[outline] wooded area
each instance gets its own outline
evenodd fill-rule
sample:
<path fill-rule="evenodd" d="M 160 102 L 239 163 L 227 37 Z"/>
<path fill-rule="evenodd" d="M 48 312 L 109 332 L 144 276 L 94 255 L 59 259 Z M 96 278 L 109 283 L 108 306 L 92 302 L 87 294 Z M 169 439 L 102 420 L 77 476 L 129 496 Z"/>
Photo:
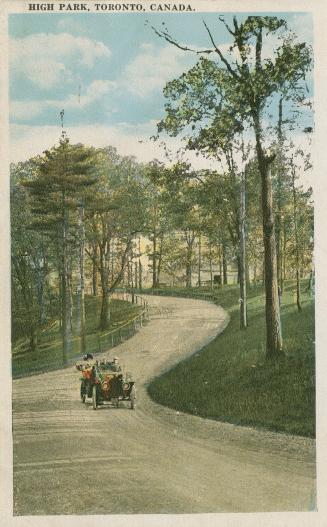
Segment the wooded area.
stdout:
<path fill-rule="evenodd" d="M 163 280 L 171 285 L 202 286 L 204 274 L 209 275 L 208 287 L 224 287 L 228 282 L 228 268 L 236 266 L 240 293 L 240 329 L 247 328 L 247 288 L 260 281 L 265 284 L 266 304 L 266 357 L 275 358 L 283 353 L 279 308 L 286 279 L 296 279 L 296 306 L 301 310 L 300 280 L 307 277 L 309 290 L 313 282 L 313 209 L 311 189 L 304 190 L 299 181 L 300 175 L 310 167 L 310 155 L 293 142 L 291 132 L 296 125 L 296 114 L 289 109 L 307 105 L 306 75 L 312 67 L 311 49 L 288 32 L 284 21 L 273 17 L 249 17 L 240 24 L 235 17 L 231 28 L 221 19 L 232 39 L 233 60 L 227 59 L 215 42 L 210 29 L 203 23 L 212 47 L 206 50 L 197 50 L 178 42 L 166 29 L 153 28 L 158 36 L 187 52 L 202 55 L 195 66 L 167 84 L 164 90 L 166 101 L 163 118 L 158 125 L 158 136 L 185 134 L 186 148 L 216 161 L 216 169 L 195 170 L 190 163 L 177 158 L 170 162 L 139 163 L 132 156 L 121 156 L 114 147 L 96 148 L 71 143 L 64 132 L 58 144 L 41 155 L 11 166 L 12 306 L 12 342 L 29 337 L 31 351 L 37 349 L 39 332 L 54 319 L 59 319 L 62 333 L 64 364 L 69 358 L 73 310 L 77 313 L 81 350 L 85 352 L 85 291 L 101 298 L 100 330 L 110 327 L 110 297 L 115 288 L 124 286 L 132 291 L 158 287 Z M 264 58 L 262 52 L 264 41 L 278 34 L 280 39 L 273 58 Z M 276 127 L 270 124 L 269 114 L 274 110 L 278 116 Z M 309 139 L 312 130 L 308 128 L 300 132 Z"/>

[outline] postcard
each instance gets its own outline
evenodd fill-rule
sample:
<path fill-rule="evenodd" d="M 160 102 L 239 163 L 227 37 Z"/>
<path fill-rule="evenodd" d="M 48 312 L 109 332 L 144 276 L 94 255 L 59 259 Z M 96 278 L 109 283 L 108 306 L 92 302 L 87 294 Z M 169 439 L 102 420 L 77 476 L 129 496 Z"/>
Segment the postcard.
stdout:
<path fill-rule="evenodd" d="M 326 526 L 326 299 L 326 185 L 323 178 L 326 164 L 326 8 L 323 2 L 210 0 L 168 3 L 145 0 L 131 4 L 121 1 L 43 2 L 13 0 L 1 3 L 1 86 L 2 98 L 1 153 L 1 328 L 2 334 L 1 517 L 5 526 L 109 525 Z"/>

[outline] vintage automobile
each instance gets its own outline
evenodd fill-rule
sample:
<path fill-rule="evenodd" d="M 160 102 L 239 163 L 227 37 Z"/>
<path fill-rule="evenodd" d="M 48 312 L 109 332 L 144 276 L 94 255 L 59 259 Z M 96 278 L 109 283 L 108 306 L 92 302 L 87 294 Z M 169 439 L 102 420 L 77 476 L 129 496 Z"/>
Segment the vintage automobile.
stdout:
<path fill-rule="evenodd" d="M 76 364 L 76 368 L 82 373 L 80 391 L 81 401 L 85 403 L 87 397 L 92 398 L 93 409 L 96 410 L 98 406 L 105 402 L 109 402 L 116 407 L 119 407 L 121 401 L 129 401 L 131 410 L 135 408 L 135 403 L 136 393 L 135 384 L 130 375 L 125 375 L 120 371 L 113 371 L 112 363 L 106 362 L 99 362 L 97 361 L 93 364 Z"/>

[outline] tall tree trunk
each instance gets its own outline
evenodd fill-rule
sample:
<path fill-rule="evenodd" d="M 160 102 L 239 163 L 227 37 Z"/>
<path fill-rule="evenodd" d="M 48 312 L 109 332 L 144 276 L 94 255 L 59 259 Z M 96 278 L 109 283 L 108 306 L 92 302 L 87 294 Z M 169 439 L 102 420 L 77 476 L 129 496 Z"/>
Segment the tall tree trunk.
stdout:
<path fill-rule="evenodd" d="M 40 325 L 44 324 L 44 323 L 46 319 L 46 313 L 44 297 L 45 281 L 44 269 L 41 265 L 40 260 L 39 260 L 36 267 L 37 275 L 36 273 L 37 279 L 37 292 L 39 311 L 39 323 Z"/>
<path fill-rule="evenodd" d="M 72 270 L 72 257 L 73 256 L 69 255 L 68 262 L 68 271 L 67 280 L 69 295 L 69 300 L 70 320 L 70 329 L 72 335 L 73 329 L 73 291 Z"/>
<path fill-rule="evenodd" d="M 253 267 L 253 283 L 256 284 L 257 280 L 257 264 L 255 259 Z"/>
<path fill-rule="evenodd" d="M 222 254 L 223 248 L 222 250 L 222 246 L 220 243 L 219 248 L 219 282 L 219 286 L 220 286 L 224 285 L 223 276 L 223 265 Z"/>
<path fill-rule="evenodd" d="M 210 240 L 209 242 L 209 261 L 210 279 L 210 287 L 212 293 L 213 291 L 213 270 L 212 253 L 212 244 Z"/>
<path fill-rule="evenodd" d="M 278 358 L 282 353 L 282 339 L 280 313 L 278 289 L 277 270 L 275 233 L 273 211 L 273 203 L 271 177 L 269 167 L 269 160 L 265 155 L 262 148 L 260 119 L 257 113 L 254 116 L 254 124 L 256 140 L 256 147 L 259 171 L 261 179 L 262 216 L 263 224 L 264 254 L 264 268 L 265 284 L 266 306 L 266 357 L 269 359 Z"/>
<path fill-rule="evenodd" d="M 38 346 L 38 331 L 36 326 L 35 325 L 31 325 L 30 332 L 30 336 L 29 345 L 31 352 L 36 351 L 36 350 Z"/>
<path fill-rule="evenodd" d="M 159 287 L 161 270 L 162 266 L 163 249 L 163 245 L 164 235 L 165 234 L 161 233 L 159 238 L 160 242 L 158 258 L 157 264 L 156 283 L 156 287 Z"/>
<path fill-rule="evenodd" d="M 187 252 L 186 271 L 186 286 L 187 288 L 191 288 L 192 286 L 192 266 L 191 262 L 192 254 L 188 247 Z"/>
<path fill-rule="evenodd" d="M 283 225 L 283 269 L 282 274 L 283 278 L 282 283 L 282 287 L 281 289 L 283 293 L 284 283 L 286 280 L 286 265 L 287 247 L 287 243 L 286 228 L 286 224 L 284 220 Z"/>
<path fill-rule="evenodd" d="M 186 242 L 187 246 L 186 253 L 186 287 L 191 288 L 192 286 L 192 262 L 194 237 L 194 232 L 186 232 L 185 235 Z"/>
<path fill-rule="evenodd" d="M 222 244 L 222 256 L 223 274 L 223 285 L 227 285 L 228 283 L 227 263 L 226 253 L 226 249 L 225 244 Z"/>
<path fill-rule="evenodd" d="M 109 270 L 107 266 L 108 261 L 105 254 L 109 248 L 106 248 L 107 242 L 104 243 L 106 244 L 100 245 L 100 253 L 99 257 L 100 269 L 100 277 L 102 297 L 101 305 L 100 318 L 100 330 L 102 331 L 106 330 L 109 326 L 110 322 L 110 301 L 109 286 L 108 282 L 109 278 Z"/>
<path fill-rule="evenodd" d="M 153 235 L 153 247 L 152 266 L 152 288 L 156 288 L 157 286 L 157 236 L 156 231 L 154 228 Z"/>
<path fill-rule="evenodd" d="M 301 301 L 301 297 L 300 274 L 300 261 L 299 238 L 298 232 L 297 203 L 297 197 L 295 183 L 295 168 L 292 161 L 292 183 L 293 205 L 293 217 L 295 240 L 295 245 L 296 267 L 296 300 L 298 311 L 302 311 Z"/>
<path fill-rule="evenodd" d="M 245 329 L 247 326 L 247 301 L 246 278 L 246 188 L 245 171 L 242 171 L 241 178 L 240 207 L 240 256 L 239 260 L 240 264 L 240 325 L 241 329 Z"/>
<path fill-rule="evenodd" d="M 141 293 L 142 291 L 142 270 L 141 253 L 141 239 L 140 236 L 138 240 L 139 246 L 139 251 L 138 268 L 138 286 Z"/>
<path fill-rule="evenodd" d="M 282 163 L 283 157 L 283 136 L 282 132 L 283 108 L 283 98 L 281 97 L 279 101 L 279 115 L 277 128 L 278 142 L 277 165 L 277 202 L 275 223 L 276 243 L 277 278 L 281 292 L 282 290 L 282 262 L 281 239 L 281 232 L 282 210 L 282 187 L 283 167 Z"/>
<path fill-rule="evenodd" d="M 100 321 L 100 330 L 103 331 L 107 329 L 108 329 L 110 322 L 110 298 L 109 291 L 108 287 L 105 286 L 102 290 L 102 300 L 101 304 Z"/>
<path fill-rule="evenodd" d="M 84 214 L 84 206 L 80 204 L 78 222 L 79 240 L 78 268 L 77 302 L 77 332 L 79 336 L 80 342 L 80 352 L 84 355 L 86 349 L 85 334 L 85 284 L 84 271 L 85 249 L 85 237 Z"/>
<path fill-rule="evenodd" d="M 237 267 L 237 284 L 240 284 L 241 280 L 241 259 L 239 254 L 238 253 L 236 257 Z"/>
<path fill-rule="evenodd" d="M 138 287 L 138 261 L 135 261 L 134 264 L 134 273 L 135 277 L 134 281 L 135 285 L 135 289 L 139 288 Z"/>
<path fill-rule="evenodd" d="M 68 246 L 68 218 L 65 200 L 65 194 L 63 191 L 62 196 L 63 213 L 62 232 L 62 324 L 63 346 L 63 363 L 66 364 L 69 356 L 71 341 L 71 305 L 69 281 L 69 269 Z"/>
<path fill-rule="evenodd" d="M 97 296 L 98 292 L 98 252 L 96 243 L 92 244 L 92 292 L 93 296 Z"/>
<path fill-rule="evenodd" d="M 201 252 L 202 248 L 201 245 L 202 241 L 201 238 L 201 234 L 199 234 L 198 241 L 198 287 L 201 287 L 201 274 L 202 260 L 202 256 Z"/>

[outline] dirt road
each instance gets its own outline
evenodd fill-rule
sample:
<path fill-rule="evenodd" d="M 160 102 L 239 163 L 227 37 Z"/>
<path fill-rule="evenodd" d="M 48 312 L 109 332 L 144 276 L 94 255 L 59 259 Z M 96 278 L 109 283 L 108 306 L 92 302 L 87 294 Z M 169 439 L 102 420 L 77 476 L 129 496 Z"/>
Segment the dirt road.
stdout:
<path fill-rule="evenodd" d="M 14 510 L 16 515 L 160 513 L 231 512 L 305 510 L 314 509 L 315 497 L 314 441 L 310 440 L 238 427 L 182 414 L 155 404 L 147 396 L 145 387 L 149 380 L 184 357 L 193 353 L 225 327 L 229 319 L 222 309 L 209 303 L 195 300 L 155 297 L 148 297 L 154 317 L 137 335 L 116 348 L 114 352 L 134 374 L 138 386 L 137 409 L 104 407 L 94 411 L 90 403 L 83 405 L 79 399 L 79 374 L 73 368 L 13 381 L 14 474 Z"/>

